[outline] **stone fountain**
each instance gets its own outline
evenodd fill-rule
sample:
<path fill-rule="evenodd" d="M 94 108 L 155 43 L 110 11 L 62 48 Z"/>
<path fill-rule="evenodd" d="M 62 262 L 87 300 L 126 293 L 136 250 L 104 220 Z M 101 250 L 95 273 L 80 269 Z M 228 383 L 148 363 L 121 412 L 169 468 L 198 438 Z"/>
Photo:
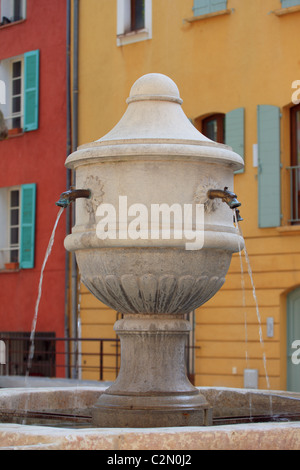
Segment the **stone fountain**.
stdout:
<path fill-rule="evenodd" d="M 210 299 L 222 286 L 233 254 L 244 246 L 233 222 L 233 211 L 239 204 L 233 192 L 233 172 L 243 166 L 242 159 L 229 148 L 211 141 L 198 132 L 183 113 L 177 86 L 168 77 L 158 74 L 150 74 L 139 79 L 132 87 L 126 112 L 114 129 L 98 141 L 83 146 L 67 158 L 67 166 L 75 170 L 77 188 L 62 194 L 58 205 L 65 207 L 76 199 L 76 224 L 65 242 L 66 249 L 75 252 L 83 282 L 98 299 L 124 315 L 114 326 L 121 340 L 121 366 L 119 376 L 113 384 L 76 385 L 53 381 L 41 388 L 3 388 L 0 392 L 0 449 L 66 450 L 71 449 L 146 450 L 257 449 L 300 449 L 300 394 L 288 392 L 204 387 L 194 387 L 187 379 L 184 362 L 185 340 L 190 328 L 185 315 Z M 155 218 L 155 209 L 162 204 L 164 209 L 178 210 L 172 220 Z M 279 415 L 283 422 L 264 422 L 264 415 L 269 414 L 270 402 L 274 416 Z M 56 427 L 53 418 L 63 420 L 61 425 Z M 73 419 L 80 425 L 74 429 L 71 424 Z M 42 425 L 45 418 L 50 419 L 46 426 Z M 252 420 L 259 415 L 262 422 Z M 248 415 L 248 421 L 238 421 Z"/>
<path fill-rule="evenodd" d="M 115 383 L 102 395 L 95 406 L 93 418 L 97 426 L 128 427 L 182 426 L 212 424 L 212 411 L 204 396 L 188 381 L 185 370 L 185 346 L 190 327 L 185 315 L 209 300 L 223 286 L 233 253 L 243 246 L 243 241 L 233 224 L 234 214 L 232 209 L 240 205 L 232 192 L 234 171 L 243 167 L 242 158 L 226 146 L 211 141 L 196 130 L 182 110 L 182 103 L 177 86 L 170 78 L 160 74 L 148 74 L 135 81 L 127 101 L 128 107 L 120 122 L 106 135 L 95 142 L 82 146 L 67 158 L 66 166 L 75 171 L 77 189 L 70 193 L 76 198 L 76 224 L 65 240 L 66 250 L 75 251 L 82 281 L 95 297 L 113 309 L 123 314 L 123 318 L 115 323 L 114 328 L 121 340 L 121 368 Z M 82 197 L 82 191 L 89 191 L 88 197 Z M 63 206 L 69 194 L 59 204 Z"/>

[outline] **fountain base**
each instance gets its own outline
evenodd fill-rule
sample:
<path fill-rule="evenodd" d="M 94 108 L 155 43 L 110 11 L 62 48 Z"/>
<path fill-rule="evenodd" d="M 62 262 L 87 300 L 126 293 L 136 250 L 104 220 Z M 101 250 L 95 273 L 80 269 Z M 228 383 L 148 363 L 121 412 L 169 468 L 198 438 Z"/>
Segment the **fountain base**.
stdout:
<path fill-rule="evenodd" d="M 101 427 L 134 427 L 199 426 L 212 425 L 212 409 L 204 397 L 189 381 L 186 374 L 185 360 L 187 336 L 191 328 L 189 322 L 185 320 L 183 315 L 170 315 L 128 314 L 121 320 L 117 321 L 114 327 L 120 338 L 121 346 L 121 365 L 119 374 L 115 382 L 100 397 L 93 410 L 93 425 Z"/>
<path fill-rule="evenodd" d="M 102 395 L 95 406 L 92 413 L 92 421 L 95 426 L 100 427 L 108 427 L 131 428 L 137 427 L 144 428 L 166 427 L 197 426 L 212 425 L 212 409 L 200 393 L 197 391 L 193 394 L 161 395 L 129 396 L 111 395 L 107 392 Z"/>

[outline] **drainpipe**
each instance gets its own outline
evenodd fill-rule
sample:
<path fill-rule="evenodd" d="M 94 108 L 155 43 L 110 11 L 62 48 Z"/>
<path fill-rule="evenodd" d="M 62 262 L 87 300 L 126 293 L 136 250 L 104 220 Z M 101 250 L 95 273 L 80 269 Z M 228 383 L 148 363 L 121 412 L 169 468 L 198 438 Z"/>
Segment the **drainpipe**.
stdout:
<path fill-rule="evenodd" d="M 79 14 L 79 0 L 73 0 L 73 58 L 72 56 L 73 64 L 73 86 L 72 95 L 73 99 L 72 114 L 72 152 L 76 151 L 78 146 L 78 36 Z M 76 258 L 74 252 L 72 252 L 71 259 L 71 331 L 73 339 L 77 337 L 77 320 L 78 298 L 78 278 Z M 73 365 L 72 378 L 77 378 L 77 370 L 76 365 L 73 360 Z M 72 204 L 72 224 L 75 225 L 75 204 Z M 76 181 L 75 180 L 75 173 L 73 170 L 72 179 L 72 184 L 75 188 Z"/>
<path fill-rule="evenodd" d="M 67 136 L 67 142 L 66 149 L 67 157 L 71 152 L 71 114 L 70 75 L 70 58 L 71 36 L 71 0 L 67 0 L 66 37 L 66 100 L 67 114 L 66 118 Z M 70 336 L 69 325 L 69 291 L 70 285 L 69 278 L 70 272 L 69 265 L 70 255 L 66 250 L 65 259 L 65 314 L 64 325 L 65 333 L 64 335 L 67 340 L 65 346 L 65 374 L 67 378 L 70 378 L 70 343 L 68 340 Z M 66 214 L 66 236 L 71 232 L 70 207 L 67 207 L 65 212 Z M 71 170 L 67 168 L 66 179 L 66 189 L 68 190 L 71 185 Z"/>

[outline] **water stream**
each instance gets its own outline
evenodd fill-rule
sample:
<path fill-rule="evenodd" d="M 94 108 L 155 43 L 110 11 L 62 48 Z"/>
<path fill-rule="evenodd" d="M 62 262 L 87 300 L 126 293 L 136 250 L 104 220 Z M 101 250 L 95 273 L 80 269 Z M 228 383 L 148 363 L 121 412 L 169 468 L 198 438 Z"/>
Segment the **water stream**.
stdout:
<path fill-rule="evenodd" d="M 245 280 L 243 264 L 242 253 L 240 242 L 238 239 L 239 251 L 239 256 L 241 275 L 242 298 L 242 306 L 244 314 L 244 318 L 245 340 L 245 353 L 246 369 L 250 368 L 249 362 L 248 345 L 248 332 L 247 311 L 246 305 L 245 286 Z M 249 397 L 249 416 L 251 419 L 252 415 L 252 396 L 250 392 Z M 239 228 L 237 225 L 237 229 L 239 230 Z"/>
<path fill-rule="evenodd" d="M 41 270 L 40 278 L 38 288 L 38 295 L 35 307 L 34 317 L 32 323 L 30 339 L 30 345 L 28 361 L 27 365 L 26 378 L 29 375 L 31 367 L 34 354 L 34 341 L 35 335 L 38 316 L 39 306 L 42 293 L 42 289 L 44 270 L 53 247 L 54 240 L 55 236 L 55 232 L 60 218 L 65 208 L 60 208 L 58 213 L 56 219 L 50 238 L 44 259 Z"/>
<path fill-rule="evenodd" d="M 41 270 L 38 288 L 38 294 L 36 302 L 35 307 L 34 315 L 31 328 L 29 353 L 25 378 L 25 386 L 29 385 L 28 384 L 28 379 L 30 372 L 34 355 L 35 345 L 35 335 L 37 322 L 38 318 L 39 306 L 42 293 L 42 289 L 44 270 L 53 247 L 56 229 L 60 218 L 65 208 L 60 208 L 55 221 L 54 225 L 47 248 Z M 25 414 L 28 407 L 27 405 L 25 408 Z"/>
<path fill-rule="evenodd" d="M 262 356 L 263 360 L 265 375 L 267 386 L 267 388 L 270 392 L 270 384 L 269 377 L 267 369 L 267 361 L 266 357 L 265 346 L 263 338 L 262 325 L 257 298 L 253 275 L 250 262 L 248 253 L 246 247 L 245 240 L 242 233 L 239 223 L 236 221 L 236 226 L 240 235 L 244 240 L 244 248 L 243 250 L 247 266 L 248 274 L 250 279 L 252 290 L 253 297 L 255 305 L 257 319 L 258 323 L 260 344 L 263 350 Z M 246 361 L 248 369 L 249 359 L 247 349 L 247 315 L 246 311 L 245 290 L 244 272 L 243 268 L 242 257 L 241 251 L 239 251 L 241 271 L 241 278 L 243 298 L 243 304 L 245 319 L 245 325 L 246 347 Z M 272 397 L 270 393 L 270 415 L 273 416 L 272 407 Z M 235 214 L 235 220 L 237 221 L 237 214 Z"/>

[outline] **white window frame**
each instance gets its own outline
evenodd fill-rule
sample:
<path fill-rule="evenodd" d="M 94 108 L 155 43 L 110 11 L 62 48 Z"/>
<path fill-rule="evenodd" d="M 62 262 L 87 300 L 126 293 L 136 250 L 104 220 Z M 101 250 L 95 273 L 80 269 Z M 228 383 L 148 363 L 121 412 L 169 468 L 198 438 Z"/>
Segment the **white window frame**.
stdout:
<path fill-rule="evenodd" d="M 13 129 L 12 123 L 13 118 L 20 117 L 21 119 L 21 123 L 20 128 L 23 128 L 24 122 L 24 55 L 18 56 L 0 61 L 0 78 L 5 84 L 6 94 L 6 98 L 5 103 L 0 104 L 0 108 L 3 113 L 4 118 L 8 129 Z M 19 112 L 15 113 L 12 112 L 12 101 L 13 91 L 12 87 L 13 79 L 13 63 L 17 62 L 21 60 L 21 94 L 21 108 Z"/>
<path fill-rule="evenodd" d="M 117 0 L 117 46 L 121 46 L 142 41 L 147 40 L 152 38 L 152 0 L 145 0 L 145 27 L 142 29 L 134 31 L 126 32 L 128 25 L 130 21 L 130 0 Z"/>
<path fill-rule="evenodd" d="M 20 229 L 21 207 L 21 187 L 17 186 L 19 187 L 10 187 L 8 191 L 8 209 L 7 216 L 8 238 L 8 247 L 10 251 L 18 251 L 18 258 L 16 262 L 19 262 L 20 237 Z M 14 191 L 18 191 L 19 195 L 18 197 L 19 201 L 19 202 L 18 206 L 11 206 L 11 193 Z M 18 224 L 11 224 L 11 218 L 10 218 L 12 209 L 13 210 L 18 210 Z M 17 243 L 12 243 L 11 238 L 11 229 L 13 228 L 17 228 L 18 230 L 18 239 Z"/>
<path fill-rule="evenodd" d="M 3 17 L 6 17 L 9 21 L 13 23 L 13 22 L 22 20 L 26 19 L 26 0 L 21 0 L 21 17 L 19 20 L 15 20 L 13 14 L 14 16 L 14 9 L 15 1 L 17 0 L 1 0 L 0 7 L 1 8 L 0 13 L 0 21 L 1 23 L 3 21 Z"/>
<path fill-rule="evenodd" d="M 21 186 L 11 186 L 13 187 L 0 188 L 0 225 L 1 229 L 0 238 L 0 270 L 4 269 L 6 263 L 10 263 L 10 252 L 13 250 L 18 250 L 18 260 L 19 262 L 20 250 L 20 223 L 22 202 L 21 199 Z M 16 207 L 11 208 L 11 191 L 19 190 L 19 218 L 18 225 L 14 225 L 13 227 L 18 227 L 19 229 L 18 244 L 12 244 L 10 238 L 10 230 L 11 226 L 10 215 L 12 209 L 16 209 Z"/>
<path fill-rule="evenodd" d="M 24 64 L 22 59 L 18 58 L 19 59 L 14 59 L 11 63 L 11 94 L 10 98 L 11 102 L 11 112 L 12 120 L 18 118 L 20 118 L 20 126 L 17 127 L 23 128 L 23 116 L 24 102 L 23 104 L 24 96 L 24 68 L 23 66 Z M 21 86 L 20 93 L 14 94 L 13 93 L 13 83 L 15 79 L 20 79 L 21 81 Z M 13 77 L 13 68 L 14 64 L 20 62 L 21 64 L 20 69 L 21 67 L 20 76 L 18 77 Z M 13 98 L 20 98 L 20 110 L 13 112 Z"/>

